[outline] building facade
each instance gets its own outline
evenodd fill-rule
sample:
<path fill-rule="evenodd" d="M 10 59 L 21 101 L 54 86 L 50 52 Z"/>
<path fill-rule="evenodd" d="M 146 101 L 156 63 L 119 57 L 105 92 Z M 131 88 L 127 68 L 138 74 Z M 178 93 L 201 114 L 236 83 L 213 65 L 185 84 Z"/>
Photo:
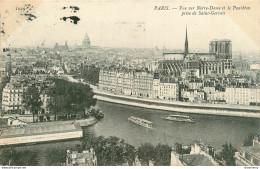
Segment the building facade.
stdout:
<path fill-rule="evenodd" d="M 252 105 L 260 105 L 260 88 L 247 88 L 231 87 L 227 87 L 225 91 L 225 97 L 226 103 L 231 104 Z"/>
<path fill-rule="evenodd" d="M 153 79 L 154 75 L 153 74 L 148 72 L 143 72 L 143 71 L 141 72 L 136 72 L 134 73 L 133 90 L 132 94 L 133 96 L 142 97 L 148 97 L 152 98 L 153 90 Z"/>
<path fill-rule="evenodd" d="M 153 81 L 153 98 L 168 100 L 172 100 L 176 101 L 179 100 L 179 86 L 177 82 L 175 82 L 175 79 L 168 78 L 164 78 L 162 77 L 158 79 L 156 77 Z"/>
<path fill-rule="evenodd" d="M 100 70 L 99 77 L 99 89 L 104 90 L 105 90 L 119 94 L 132 95 L 138 97 L 150 97 L 150 99 L 153 95 L 153 77 L 154 77 L 153 73 L 152 73 L 145 71 L 141 71 L 126 69 L 109 68 L 105 68 Z"/>
<path fill-rule="evenodd" d="M 204 91 L 195 89 L 181 89 L 181 99 L 182 101 L 193 102 L 203 102 L 205 99 L 205 95 Z"/>
<path fill-rule="evenodd" d="M 210 40 L 209 47 L 209 52 L 212 53 L 216 53 L 219 57 L 220 58 L 224 59 L 228 59 L 232 58 L 232 44 L 231 40 L 225 39 L 219 40 L 215 39 L 211 41 Z"/>
<path fill-rule="evenodd" d="M 22 100 L 23 86 L 21 84 L 17 83 L 7 83 L 4 89 L 3 88 L 2 101 L 2 110 L 6 113 L 21 113 L 22 111 Z"/>

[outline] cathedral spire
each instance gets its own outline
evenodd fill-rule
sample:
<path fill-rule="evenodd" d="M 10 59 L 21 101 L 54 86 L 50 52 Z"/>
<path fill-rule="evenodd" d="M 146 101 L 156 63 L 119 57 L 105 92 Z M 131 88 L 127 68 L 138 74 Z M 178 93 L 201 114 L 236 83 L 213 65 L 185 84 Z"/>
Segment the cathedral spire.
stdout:
<path fill-rule="evenodd" d="M 186 26 L 186 35 L 185 44 L 184 55 L 186 56 L 189 52 L 188 46 L 188 42 L 187 29 L 187 24 Z"/>

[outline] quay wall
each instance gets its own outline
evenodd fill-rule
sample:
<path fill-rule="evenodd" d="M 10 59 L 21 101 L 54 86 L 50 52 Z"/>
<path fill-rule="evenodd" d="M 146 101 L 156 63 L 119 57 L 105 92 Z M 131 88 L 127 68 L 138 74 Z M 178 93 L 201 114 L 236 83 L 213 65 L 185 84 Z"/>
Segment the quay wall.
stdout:
<path fill-rule="evenodd" d="M 131 97 L 131 96 L 118 95 L 110 93 L 103 92 L 96 90 L 94 90 L 95 94 L 95 96 L 98 100 L 103 101 L 120 104 L 151 109 L 169 111 L 184 113 L 204 114 L 213 115 L 233 116 L 244 117 L 260 118 L 260 107 L 258 106 L 247 106 L 235 105 L 219 104 L 195 103 L 190 103 L 174 101 L 169 101 L 149 99 Z"/>

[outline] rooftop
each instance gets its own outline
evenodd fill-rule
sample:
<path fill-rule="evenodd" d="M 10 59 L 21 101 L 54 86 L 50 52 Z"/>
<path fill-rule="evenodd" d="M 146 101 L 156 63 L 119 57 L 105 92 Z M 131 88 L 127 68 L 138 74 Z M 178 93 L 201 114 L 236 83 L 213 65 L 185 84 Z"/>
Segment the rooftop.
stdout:
<path fill-rule="evenodd" d="M 260 160 L 260 147 L 246 146 L 248 147 L 240 147 L 241 150 L 246 152 L 252 155 L 258 159 Z"/>
<path fill-rule="evenodd" d="M 214 39 L 209 42 L 221 42 L 222 41 L 231 42 L 231 40 L 227 39 Z"/>
<path fill-rule="evenodd" d="M 5 88 L 12 89 L 21 89 L 22 85 L 19 83 L 7 83 L 5 87 Z"/>
<path fill-rule="evenodd" d="M 67 165 L 80 166 L 95 166 L 96 164 L 96 160 L 97 160 L 95 155 L 95 151 L 94 153 L 93 149 L 90 149 L 90 151 L 88 150 L 84 150 L 82 153 L 78 153 L 77 151 L 72 151 L 72 153 L 69 149 L 67 152 Z"/>
<path fill-rule="evenodd" d="M 202 154 L 184 154 L 182 158 L 182 156 L 180 157 L 181 159 L 186 165 L 191 166 L 214 166 L 214 165 L 210 159 L 206 156 Z"/>
<path fill-rule="evenodd" d="M 17 128 L 9 128 L 5 130 L 4 129 L 2 133 L 0 136 L 1 138 L 6 137 L 12 137 L 27 136 L 44 134 L 57 133 L 68 131 L 72 131 L 79 130 L 76 126 L 71 124 L 63 125 L 58 125 L 48 124 L 50 125 L 44 124 L 46 125 L 35 125 Z"/>

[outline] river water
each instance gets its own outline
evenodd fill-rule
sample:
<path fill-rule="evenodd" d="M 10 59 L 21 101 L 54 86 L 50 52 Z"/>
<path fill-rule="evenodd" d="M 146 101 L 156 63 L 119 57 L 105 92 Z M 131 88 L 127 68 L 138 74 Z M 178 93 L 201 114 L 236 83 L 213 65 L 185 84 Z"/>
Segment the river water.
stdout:
<path fill-rule="evenodd" d="M 105 116 L 103 120 L 92 126 L 84 129 L 84 134 L 86 138 L 88 134 L 93 134 L 97 136 L 103 135 L 104 137 L 115 136 L 123 139 L 128 143 L 137 147 L 143 143 L 147 142 L 156 145 L 159 143 L 166 144 L 173 146 L 177 142 L 181 143 L 184 145 L 188 145 L 200 140 L 210 144 L 217 149 L 221 149 L 221 145 L 225 144 L 226 142 L 231 143 L 236 147 L 242 146 L 244 139 L 248 133 L 260 133 L 260 119 L 236 117 L 188 114 L 195 119 L 196 123 L 190 123 L 170 121 L 164 121 L 161 117 L 166 114 L 178 114 L 178 113 L 156 110 L 135 107 L 98 101 L 96 107 L 102 110 Z M 22 146 L 18 146 L 15 148 L 19 151 L 28 150 L 36 151 L 39 155 L 39 165 L 45 165 L 45 160 L 49 150 L 68 150 L 81 142 L 77 140 L 73 141 L 68 141 Z M 135 116 L 143 118 L 153 122 L 153 126 L 158 130 L 150 130 L 130 122 L 127 119 L 131 116 Z"/>
<path fill-rule="evenodd" d="M 186 114 L 195 118 L 195 123 L 189 123 L 163 120 L 161 117 L 166 114 L 178 114 L 178 113 L 156 110 L 147 109 L 123 105 L 104 102 L 98 101 L 97 107 L 102 110 L 105 115 L 105 119 L 94 126 L 92 130 L 94 131 L 97 136 L 102 135 L 106 137 L 115 136 L 125 139 L 125 141 L 133 145 L 138 146 L 145 142 L 149 142 L 155 145 L 159 143 L 168 144 L 172 147 L 177 142 L 182 143 L 185 145 L 191 144 L 200 140 L 208 143 L 218 149 L 221 149 L 221 145 L 225 144 L 226 142 L 231 143 L 236 146 L 242 146 L 244 139 L 248 133 L 260 133 L 260 119 L 247 118 L 241 117 L 234 117 L 222 116 L 206 115 Z M 149 130 L 143 127 L 130 122 L 126 119 L 130 116 L 135 116 L 143 118 L 153 122 L 153 126 L 158 130 Z"/>

